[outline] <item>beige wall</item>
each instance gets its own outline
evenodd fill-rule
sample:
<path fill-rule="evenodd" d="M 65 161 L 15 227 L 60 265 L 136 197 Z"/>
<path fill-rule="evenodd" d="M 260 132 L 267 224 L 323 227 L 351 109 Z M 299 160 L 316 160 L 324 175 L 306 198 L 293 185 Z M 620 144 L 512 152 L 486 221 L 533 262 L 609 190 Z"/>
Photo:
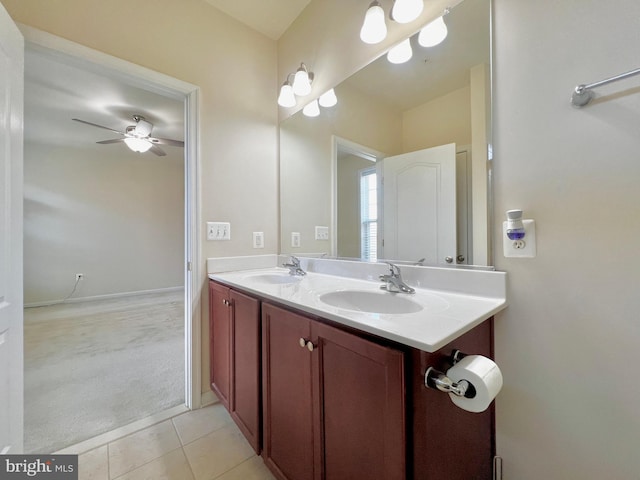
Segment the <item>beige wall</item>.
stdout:
<path fill-rule="evenodd" d="M 574 86 L 597 81 L 638 67 L 640 2 L 633 0 L 590 1 L 578 0 L 553 1 L 495 0 L 495 143 L 494 154 L 495 216 L 494 233 L 498 237 L 506 209 L 523 208 L 526 218 L 536 219 L 538 256 L 534 259 L 507 259 L 502 256 L 500 239 L 495 242 L 497 267 L 509 273 L 509 308 L 496 318 L 496 355 L 504 374 L 505 386 L 497 401 L 498 452 L 505 458 L 505 478 L 521 480 L 610 479 L 639 478 L 640 398 L 637 367 L 640 362 L 640 241 L 640 162 L 638 158 L 640 119 L 639 77 L 596 89 L 601 100 L 579 110 L 568 103 Z"/>
<path fill-rule="evenodd" d="M 182 286 L 184 282 L 183 264 L 184 250 L 184 164 L 182 149 L 171 149 L 164 158 L 137 154 L 126 149 L 108 149 L 62 147 L 26 142 L 24 153 L 24 304 L 61 300 L 72 292 L 76 272 L 85 276 L 72 297 L 77 298 Z"/>
<path fill-rule="evenodd" d="M 451 143 L 459 145 L 471 145 L 471 118 L 470 85 L 403 112 L 403 152 L 409 152 Z"/>

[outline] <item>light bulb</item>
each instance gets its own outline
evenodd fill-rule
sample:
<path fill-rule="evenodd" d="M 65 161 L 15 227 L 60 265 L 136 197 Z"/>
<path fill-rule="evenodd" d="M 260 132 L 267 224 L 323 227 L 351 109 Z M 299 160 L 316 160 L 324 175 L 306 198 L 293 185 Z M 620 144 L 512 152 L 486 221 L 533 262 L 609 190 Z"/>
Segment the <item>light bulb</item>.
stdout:
<path fill-rule="evenodd" d="M 399 23 L 408 23 L 414 20 L 422 13 L 424 6 L 423 0 L 396 0 L 392 8 L 392 19 Z"/>
<path fill-rule="evenodd" d="M 293 89 L 290 83 L 287 81 L 282 85 L 278 99 L 278 104 L 283 107 L 288 108 L 296 106 L 296 100 Z"/>
<path fill-rule="evenodd" d="M 319 97 L 318 101 L 320 106 L 321 106 L 326 108 L 335 106 L 337 103 L 337 98 L 335 94 L 334 89 L 332 88 Z"/>
<path fill-rule="evenodd" d="M 387 29 L 385 21 L 385 14 L 380 4 L 377 0 L 374 0 L 370 5 L 365 15 L 365 18 L 360 33 L 360 37 L 363 42 L 369 44 L 377 44 L 386 38 L 387 33 Z"/>
<path fill-rule="evenodd" d="M 319 116 L 320 112 L 319 106 L 317 100 L 313 100 L 312 102 L 306 105 L 303 109 L 303 114 L 308 117 L 315 117 Z"/>
<path fill-rule="evenodd" d="M 394 64 L 399 64 L 404 63 L 411 59 L 412 55 L 412 49 L 409 37 L 402 42 L 394 47 L 388 52 L 387 57 L 388 61 Z"/>
<path fill-rule="evenodd" d="M 142 138 L 132 137 L 128 137 L 124 139 L 124 140 L 128 147 L 133 151 L 142 153 L 147 151 L 151 148 L 152 144 L 147 140 Z"/>
<path fill-rule="evenodd" d="M 300 96 L 304 96 L 308 95 L 311 91 L 311 84 L 308 72 L 302 65 L 296 72 L 294 78 L 293 87 L 293 94 Z"/>
<path fill-rule="evenodd" d="M 448 33 L 448 30 L 442 16 L 428 24 L 420 31 L 418 39 L 419 44 L 424 47 L 432 47 L 437 45 L 445 39 Z"/>

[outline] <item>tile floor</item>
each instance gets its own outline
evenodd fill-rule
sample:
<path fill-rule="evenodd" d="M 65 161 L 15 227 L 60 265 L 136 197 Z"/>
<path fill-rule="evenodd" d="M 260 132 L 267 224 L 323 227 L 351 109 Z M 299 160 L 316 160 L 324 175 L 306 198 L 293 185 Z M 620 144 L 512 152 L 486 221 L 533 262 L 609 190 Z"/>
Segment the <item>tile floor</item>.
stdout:
<path fill-rule="evenodd" d="M 275 480 L 260 457 L 256 455 L 221 404 L 217 403 L 201 409 L 184 413 L 79 455 L 79 480 Z"/>

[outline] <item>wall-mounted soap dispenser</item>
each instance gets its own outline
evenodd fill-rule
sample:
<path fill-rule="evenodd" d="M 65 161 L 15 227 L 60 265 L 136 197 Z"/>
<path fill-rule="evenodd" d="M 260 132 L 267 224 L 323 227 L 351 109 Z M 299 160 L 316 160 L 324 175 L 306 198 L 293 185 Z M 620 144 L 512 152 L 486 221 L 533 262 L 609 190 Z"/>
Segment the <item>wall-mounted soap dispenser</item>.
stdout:
<path fill-rule="evenodd" d="M 509 257 L 532 258 L 536 256 L 535 221 L 530 219 L 522 220 L 523 211 L 518 209 L 506 211 L 507 221 L 503 222 L 503 248 L 505 257 Z"/>

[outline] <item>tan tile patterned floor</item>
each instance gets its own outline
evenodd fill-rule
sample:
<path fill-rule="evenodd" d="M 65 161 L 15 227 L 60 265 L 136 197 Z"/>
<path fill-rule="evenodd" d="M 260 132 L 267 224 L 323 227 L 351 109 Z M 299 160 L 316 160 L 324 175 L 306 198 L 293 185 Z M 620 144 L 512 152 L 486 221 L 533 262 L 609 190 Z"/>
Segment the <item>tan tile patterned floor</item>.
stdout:
<path fill-rule="evenodd" d="M 79 480 L 274 480 L 261 458 L 257 456 L 239 431 L 222 405 L 218 403 L 199 410 L 184 413 L 79 455 Z"/>

